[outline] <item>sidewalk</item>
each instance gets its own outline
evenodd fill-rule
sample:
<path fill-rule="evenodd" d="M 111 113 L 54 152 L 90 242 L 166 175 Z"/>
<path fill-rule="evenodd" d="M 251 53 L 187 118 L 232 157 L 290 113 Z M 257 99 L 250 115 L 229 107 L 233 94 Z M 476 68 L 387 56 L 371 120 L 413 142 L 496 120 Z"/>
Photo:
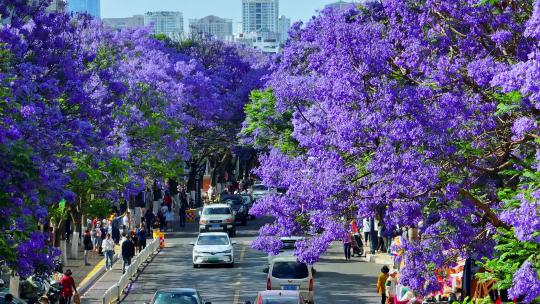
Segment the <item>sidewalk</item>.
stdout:
<path fill-rule="evenodd" d="M 82 294 L 81 299 L 81 303 L 85 304 L 94 303 L 103 303 L 102 297 L 108 289 L 113 285 L 118 282 L 122 274 L 122 261 L 114 263 L 112 270 L 106 272 L 93 284 L 89 290 Z"/>
<path fill-rule="evenodd" d="M 90 263 L 89 267 L 84 265 L 84 252 L 81 247 L 79 250 L 79 259 L 68 259 L 67 263 L 64 267 L 64 271 L 71 269 L 73 278 L 78 288 L 82 285 L 86 284 L 92 273 L 94 272 L 104 264 L 104 257 L 99 255 L 97 252 L 91 252 L 89 255 L 88 262 Z"/>

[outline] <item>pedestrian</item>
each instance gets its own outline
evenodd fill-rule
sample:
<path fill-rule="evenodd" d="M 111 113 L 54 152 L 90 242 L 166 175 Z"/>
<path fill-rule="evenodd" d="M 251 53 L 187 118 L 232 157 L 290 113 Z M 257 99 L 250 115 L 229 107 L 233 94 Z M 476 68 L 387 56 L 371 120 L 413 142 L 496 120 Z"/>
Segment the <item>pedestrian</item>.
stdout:
<path fill-rule="evenodd" d="M 165 193 L 165 195 L 163 199 L 163 202 L 167 207 L 170 211 L 172 208 L 172 198 L 168 190 L 166 190 Z"/>
<path fill-rule="evenodd" d="M 100 233 L 99 234 L 100 237 L 98 241 L 98 251 L 101 256 L 103 256 L 103 249 L 102 244 L 106 237 L 106 235 L 108 232 L 108 230 L 105 225 L 106 221 L 107 220 L 103 220 L 103 223 L 100 223 L 99 226 Z"/>
<path fill-rule="evenodd" d="M 172 226 L 174 219 L 174 212 L 170 209 L 168 209 L 165 214 L 165 219 L 166 223 L 167 231 L 172 231 Z"/>
<path fill-rule="evenodd" d="M 130 226 L 130 212 L 128 211 L 127 210 L 124 214 L 123 219 L 122 217 L 122 222 L 123 226 L 127 227 L 129 230 Z"/>
<path fill-rule="evenodd" d="M 131 264 L 131 260 L 135 253 L 135 247 L 129 236 L 127 236 L 125 240 L 122 242 L 121 247 L 121 252 L 123 261 L 122 274 L 124 274 L 126 270 L 127 267 Z"/>
<path fill-rule="evenodd" d="M 6 295 L 5 293 L 4 299 L 4 303 L 7 304 L 15 304 L 14 302 L 14 298 L 12 294 L 8 293 Z"/>
<path fill-rule="evenodd" d="M 370 221 L 368 218 L 364 218 L 363 220 L 362 227 L 362 231 L 364 235 L 364 244 L 369 244 L 370 228 Z"/>
<path fill-rule="evenodd" d="M 97 251 L 98 246 L 97 245 L 97 230 L 95 226 L 92 226 L 92 228 L 90 232 L 91 237 L 91 241 L 93 245 L 93 251 Z"/>
<path fill-rule="evenodd" d="M 72 271 L 69 269 L 67 269 L 62 277 L 60 281 L 60 284 L 62 288 L 60 294 L 61 298 L 62 298 L 64 303 L 66 304 L 70 304 L 73 296 L 73 291 L 75 291 L 75 294 L 78 295 L 77 289 L 76 289 L 74 280 L 72 277 Z"/>
<path fill-rule="evenodd" d="M 130 235 L 131 235 L 131 239 L 134 245 L 134 250 L 135 254 L 138 254 L 139 251 L 136 250 L 139 249 L 139 241 L 135 230 L 131 230 Z"/>
<path fill-rule="evenodd" d="M 398 271 L 395 269 L 393 269 L 389 271 L 389 276 L 386 281 L 385 285 L 386 293 L 386 300 L 388 304 L 392 304 L 396 301 L 394 301 L 395 296 L 396 298 L 398 281 L 397 277 Z"/>
<path fill-rule="evenodd" d="M 386 250 L 386 248 L 383 235 L 384 235 L 385 231 L 384 232 L 385 228 L 384 225 L 382 221 L 379 221 L 378 225 L 377 234 L 378 239 L 377 246 L 377 250 L 379 250 L 381 252 L 385 252 Z"/>
<path fill-rule="evenodd" d="M 377 282 L 376 289 L 377 287 L 377 293 L 381 295 L 381 304 L 386 304 L 386 282 L 389 277 L 389 269 L 386 265 L 381 268 L 381 271 L 378 277 Z"/>
<path fill-rule="evenodd" d="M 150 231 L 155 218 L 155 216 L 152 211 L 152 208 L 150 208 L 146 210 L 145 217 L 146 227 L 148 227 L 147 233 L 150 234 Z"/>
<path fill-rule="evenodd" d="M 138 251 L 141 252 L 146 246 L 146 229 L 144 224 L 142 223 L 141 222 L 140 226 L 137 231 L 138 243 L 139 246 Z"/>
<path fill-rule="evenodd" d="M 153 211 L 156 216 L 158 212 L 160 207 L 160 202 L 162 199 L 162 193 L 157 180 L 154 180 L 154 182 L 152 188 L 153 196 L 152 194 L 153 200 Z"/>
<path fill-rule="evenodd" d="M 185 227 L 186 217 L 186 210 L 188 206 L 187 197 L 187 195 L 184 188 L 182 188 L 179 194 L 179 217 L 180 227 Z"/>
<path fill-rule="evenodd" d="M 352 240 L 351 233 L 348 231 L 347 230 L 344 234 L 342 241 L 343 241 L 343 245 L 345 257 L 345 260 L 348 261 L 351 259 L 351 246 Z"/>
<path fill-rule="evenodd" d="M 161 227 L 162 227 L 160 222 L 160 218 L 159 217 L 155 217 L 154 220 L 152 227 L 153 228 L 153 232 L 155 232 L 160 231 Z"/>
<path fill-rule="evenodd" d="M 84 255 L 84 260 L 85 266 L 89 266 L 90 264 L 88 261 L 88 253 L 92 251 L 94 247 L 92 241 L 91 235 L 89 230 L 87 229 L 86 229 L 83 237 Z"/>
<path fill-rule="evenodd" d="M 107 233 L 105 239 L 102 244 L 104 254 L 105 258 L 105 266 L 107 271 L 112 270 L 113 262 L 114 250 L 115 244 L 111 237 L 111 233 Z"/>

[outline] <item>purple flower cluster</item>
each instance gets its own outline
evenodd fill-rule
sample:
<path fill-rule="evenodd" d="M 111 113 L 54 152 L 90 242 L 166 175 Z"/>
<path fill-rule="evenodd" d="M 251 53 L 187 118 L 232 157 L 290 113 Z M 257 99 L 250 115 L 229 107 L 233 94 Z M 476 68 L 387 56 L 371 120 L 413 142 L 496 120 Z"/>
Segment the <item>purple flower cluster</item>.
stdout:
<path fill-rule="evenodd" d="M 538 273 L 538 269 L 535 268 L 530 261 L 526 261 L 514 275 L 513 282 L 513 286 L 508 290 L 510 298 L 517 299 L 523 299 L 523 302 L 527 303 L 531 303 L 540 296 L 540 278 Z"/>

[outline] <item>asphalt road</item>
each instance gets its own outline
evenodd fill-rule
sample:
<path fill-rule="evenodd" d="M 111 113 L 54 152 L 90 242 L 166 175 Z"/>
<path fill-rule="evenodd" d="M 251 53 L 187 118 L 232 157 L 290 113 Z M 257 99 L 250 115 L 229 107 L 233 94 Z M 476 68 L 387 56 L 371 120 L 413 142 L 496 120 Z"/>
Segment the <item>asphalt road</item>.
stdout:
<path fill-rule="evenodd" d="M 243 303 L 248 300 L 253 300 L 258 291 L 265 290 L 266 286 L 266 274 L 262 272 L 266 262 L 266 254 L 250 248 L 251 241 L 256 237 L 258 229 L 265 221 L 261 219 L 250 221 L 246 227 L 238 227 L 237 235 L 235 239 L 238 243 L 235 248 L 235 267 L 231 268 L 212 266 L 197 269 L 193 268 L 191 258 L 192 246 L 188 244 L 196 239 L 196 225 L 190 225 L 186 231 L 169 233 L 166 237 L 166 246 L 139 275 L 130 286 L 128 294 L 120 303 L 144 303 L 150 301 L 154 292 L 161 288 L 186 287 L 198 289 L 205 301 L 209 301 L 215 304 L 234 304 Z M 336 243 L 315 267 L 317 271 L 315 277 L 315 302 L 319 304 L 346 303 L 380 303 L 379 297 L 375 292 L 376 277 L 381 266 L 355 260 L 347 262 L 342 258 L 341 243 Z"/>

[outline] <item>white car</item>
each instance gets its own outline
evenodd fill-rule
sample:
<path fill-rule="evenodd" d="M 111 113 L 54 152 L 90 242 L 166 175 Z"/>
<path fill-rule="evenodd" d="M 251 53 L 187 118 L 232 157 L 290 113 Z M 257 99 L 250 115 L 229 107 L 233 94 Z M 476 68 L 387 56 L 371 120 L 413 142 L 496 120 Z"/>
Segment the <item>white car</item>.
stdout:
<path fill-rule="evenodd" d="M 267 290 L 286 290 L 299 291 L 307 303 L 314 303 L 314 282 L 312 269 L 307 264 L 297 261 L 297 257 L 292 256 L 286 257 L 276 257 L 270 265 L 267 277 Z"/>
<path fill-rule="evenodd" d="M 199 233 L 205 232 L 220 231 L 229 233 L 231 237 L 236 235 L 236 231 L 235 218 L 233 211 L 230 205 L 226 204 L 214 204 L 205 206 L 201 213 L 199 224 Z"/>
<path fill-rule="evenodd" d="M 201 265 L 216 264 L 226 264 L 231 267 L 234 267 L 234 250 L 233 246 L 237 242 L 231 241 L 227 233 L 221 232 L 209 232 L 207 233 L 200 233 L 196 242 L 190 243 L 194 246 L 192 255 L 193 265 L 196 268 Z"/>
<path fill-rule="evenodd" d="M 306 238 L 299 236 L 291 236 L 289 237 L 281 237 L 280 240 L 283 244 L 281 248 L 279 253 L 276 255 L 269 255 L 268 258 L 268 265 L 270 265 L 274 259 L 278 257 L 289 256 L 294 256 L 295 248 L 295 243 L 298 241 L 303 240 Z"/>
<path fill-rule="evenodd" d="M 274 193 L 277 191 L 273 188 L 270 188 L 263 184 L 257 183 L 259 184 L 254 184 L 252 187 L 252 196 L 255 201 L 261 198 L 270 193 Z"/>

